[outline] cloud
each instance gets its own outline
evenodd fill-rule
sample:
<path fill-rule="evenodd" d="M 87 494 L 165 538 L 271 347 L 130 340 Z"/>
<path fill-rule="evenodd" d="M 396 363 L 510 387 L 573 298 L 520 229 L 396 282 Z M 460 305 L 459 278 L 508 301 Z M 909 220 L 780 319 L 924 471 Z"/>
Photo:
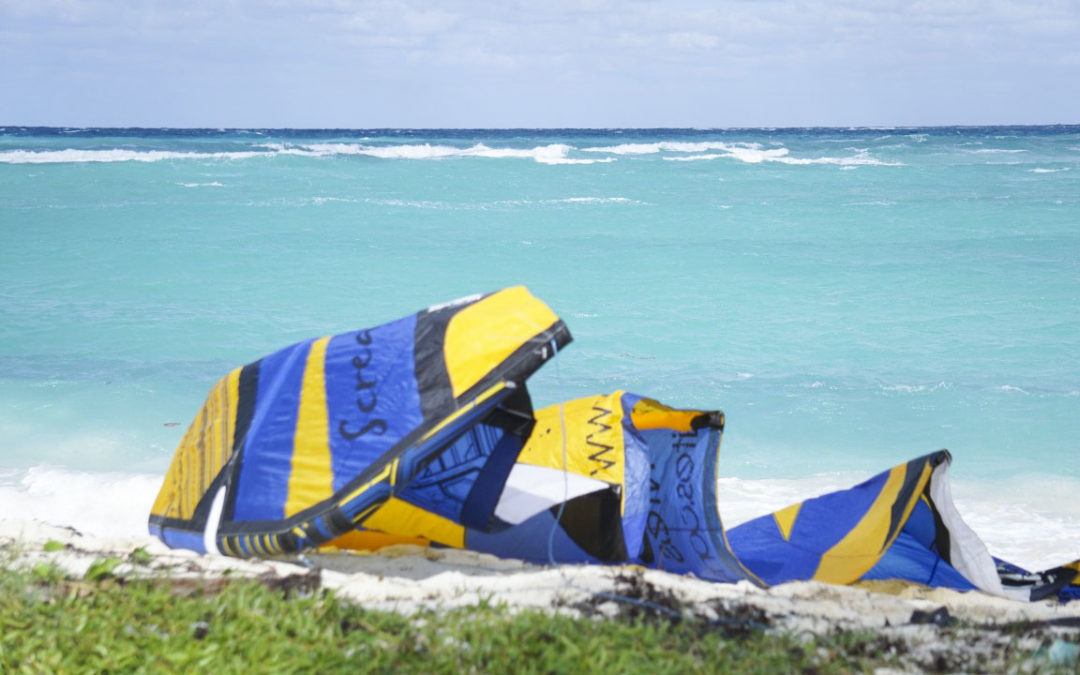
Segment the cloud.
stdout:
<path fill-rule="evenodd" d="M 1063 46 L 1080 32 L 1080 4 L 1066 0 L 1033 3 L 1016 0 L 925 0 L 915 3 L 892 0 L 801 2 L 785 0 L 704 2 L 693 0 L 614 3 L 603 0 L 520 0 L 516 2 L 304 0 L 267 2 L 256 0 L 176 0 L 133 4 L 123 0 L 6 0 L 0 13 L 13 31 L 29 24 L 40 36 L 71 37 L 72 29 L 86 31 L 81 40 L 106 39 L 161 41 L 174 45 L 197 44 L 208 38 L 253 42 L 257 40 L 278 41 L 322 52 L 335 45 L 386 50 L 423 48 L 432 60 L 445 59 L 447 63 L 478 62 L 460 57 L 460 50 L 504 56 L 480 61 L 523 67 L 543 65 L 553 52 L 620 57 L 634 64 L 673 60 L 672 50 L 692 60 L 698 52 L 714 52 L 767 62 L 803 60 L 808 55 L 895 60 L 898 56 L 920 60 L 926 49 L 978 59 L 982 50 L 1024 55 L 1034 37 Z"/>
<path fill-rule="evenodd" d="M 140 79 L 159 96 L 176 96 L 174 82 L 186 81 L 188 89 L 264 101 L 263 106 L 284 105 L 285 89 L 344 103 L 346 90 L 367 91 L 364 106 L 393 105 L 398 96 L 414 108 L 422 90 L 439 88 L 441 104 L 451 100 L 456 90 L 481 101 L 471 108 L 495 108 L 491 101 L 507 95 L 532 98 L 535 106 L 609 106 L 614 109 L 718 106 L 729 109 L 743 99 L 759 98 L 763 107 L 782 95 L 829 96 L 865 109 L 868 97 L 892 100 L 902 88 L 915 92 L 986 79 L 996 91 L 1030 79 L 1041 67 L 1076 76 L 1076 35 L 1080 35 L 1080 3 L 1070 0 L 645 0 L 147 0 L 5 0 L 0 3 L 0 55 L 15 98 L 33 96 L 27 81 L 53 91 L 91 85 L 117 99 Z M 1076 108 L 1059 85 L 1063 113 Z M 13 109 L 12 96 L 0 106 L 0 116 Z"/>

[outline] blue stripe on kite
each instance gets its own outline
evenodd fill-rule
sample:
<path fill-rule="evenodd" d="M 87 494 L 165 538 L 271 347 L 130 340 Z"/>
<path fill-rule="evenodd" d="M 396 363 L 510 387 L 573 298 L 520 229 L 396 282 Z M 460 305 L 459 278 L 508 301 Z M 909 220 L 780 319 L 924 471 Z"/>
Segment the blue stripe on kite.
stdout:
<path fill-rule="evenodd" d="M 338 335 L 331 339 L 327 347 L 325 373 L 334 492 L 340 490 L 353 478 L 361 473 L 423 421 L 414 368 L 414 334 L 417 316 L 413 315 L 375 328 Z"/>
<path fill-rule="evenodd" d="M 866 514 L 886 483 L 890 471 L 885 471 L 851 488 L 804 501 L 792 528 L 789 540 L 794 546 L 823 553 L 834 546 L 850 532 Z"/>
<path fill-rule="evenodd" d="M 744 523 L 728 531 L 729 542 L 738 559 L 769 585 L 812 578 L 820 564 L 822 555 L 844 537 L 865 515 L 887 480 L 889 472 L 885 471 L 850 489 L 836 492 L 802 502 L 788 540 L 784 540 L 772 513 Z"/>
<path fill-rule="evenodd" d="M 173 529 L 165 527 L 161 532 L 163 541 L 171 548 L 182 548 L 192 550 L 204 554 L 206 553 L 203 534 Z"/>
<path fill-rule="evenodd" d="M 287 498 L 300 393 L 308 353 L 314 340 L 310 340 L 292 346 L 263 359 L 259 370 L 258 391 L 255 411 L 245 442 L 238 477 L 233 517 L 235 521 L 280 520 L 285 518 L 285 505 Z"/>
<path fill-rule="evenodd" d="M 934 552 L 927 548 L 919 539 L 904 528 L 884 555 L 873 568 L 860 578 L 864 580 L 887 579 L 899 579 L 911 581 L 933 587 L 943 586 L 962 591 L 975 589 L 974 585 L 955 569 Z"/>
<path fill-rule="evenodd" d="M 744 523 L 728 531 L 728 540 L 737 558 L 759 578 L 771 585 L 793 580 L 808 579 L 812 577 L 820 563 L 820 551 L 805 551 L 792 546 L 789 542 L 784 540 L 772 515 L 770 514 Z"/>
<path fill-rule="evenodd" d="M 624 506 L 622 524 L 628 555 L 631 559 L 637 559 L 641 554 L 641 546 L 649 511 L 650 471 L 650 460 L 648 448 L 640 432 L 633 426 L 629 412 L 642 397 L 631 394 L 623 394 L 621 402 L 622 406 L 623 444 L 625 462 L 623 487 L 626 491 L 623 500 Z"/>
<path fill-rule="evenodd" d="M 421 508 L 459 523 L 462 507 L 472 490 L 480 470 L 506 431 L 500 428 L 476 422 L 491 413 L 493 409 L 515 390 L 507 387 L 476 406 L 418 446 L 408 450 L 400 457 L 397 496 Z M 497 488 L 500 492 L 505 481 L 504 476 Z"/>
<path fill-rule="evenodd" d="M 487 459 L 474 479 L 473 485 L 461 509 L 460 518 L 463 525 L 478 530 L 485 531 L 489 529 L 496 505 L 502 493 L 507 479 L 523 446 L 522 439 L 515 434 L 504 432 L 502 436 L 495 445 Z"/>
<path fill-rule="evenodd" d="M 642 561 L 655 568 L 678 573 L 692 573 L 710 580 L 731 582 L 743 579 L 744 575 L 725 545 L 722 526 L 715 510 L 715 491 L 709 485 L 715 483 L 716 453 L 719 436 L 717 430 L 703 429 L 688 433 L 678 433 L 667 430 L 646 430 L 641 433 L 649 448 L 651 469 L 648 500 L 649 510 L 645 525 L 645 533 L 651 555 Z"/>
<path fill-rule="evenodd" d="M 560 563 L 597 563 L 601 561 L 582 550 L 564 530 L 556 523 L 554 514 L 548 509 L 509 529 L 496 533 L 486 533 L 473 530 L 465 530 L 465 548 L 475 551 L 489 553 L 500 557 L 520 559 L 536 563 L 547 564 L 551 558 Z"/>

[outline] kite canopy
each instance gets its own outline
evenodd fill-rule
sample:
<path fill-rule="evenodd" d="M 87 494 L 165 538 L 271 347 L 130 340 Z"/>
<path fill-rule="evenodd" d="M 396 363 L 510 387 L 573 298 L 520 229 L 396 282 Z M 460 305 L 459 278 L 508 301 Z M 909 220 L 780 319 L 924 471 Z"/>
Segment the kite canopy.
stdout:
<path fill-rule="evenodd" d="M 432 307 L 379 327 L 301 342 L 229 373 L 216 384 L 176 452 L 150 516 L 150 531 L 170 546 L 242 556 L 283 554 L 321 545 L 369 550 L 393 543 L 434 543 L 545 563 L 565 562 L 639 565 L 721 582 L 749 581 L 762 586 L 807 579 L 842 584 L 889 578 L 1033 601 L 1055 595 L 1063 601 L 1080 598 L 1080 561 L 1034 574 L 992 556 L 953 505 L 948 481 L 949 453 L 943 450 L 899 465 L 849 489 L 809 499 L 725 531 L 717 507 L 717 462 L 724 422 L 722 412 L 671 408 L 651 399 L 620 391 L 568 401 L 533 413 L 524 380 L 572 339 L 563 321 L 524 288 L 516 287 Z"/>
<path fill-rule="evenodd" d="M 497 524 L 493 512 L 507 477 L 534 422 L 524 380 L 572 339 L 563 321 L 521 286 L 432 307 L 378 327 L 302 342 L 230 372 L 217 383 L 180 444 L 150 513 L 149 530 L 170 546 L 242 556 L 281 554 L 319 545 L 370 523 L 395 522 L 393 533 L 459 543 L 466 527 L 485 532 Z"/>
<path fill-rule="evenodd" d="M 679 410 L 637 395 L 621 392 L 578 399 L 542 409 L 536 413 L 537 424 L 513 471 L 496 514 L 515 526 L 492 534 L 468 530 L 464 545 L 470 549 L 539 562 L 615 563 L 640 565 L 727 583 L 753 578 L 730 551 L 716 505 L 716 468 L 724 420 L 720 411 Z"/>
<path fill-rule="evenodd" d="M 1057 594 L 1064 600 L 1075 597 L 1076 587 L 1069 588 L 1080 570 L 1078 562 L 1034 574 L 992 556 L 982 542 L 961 517 L 952 500 L 948 474 L 951 457 L 944 449 L 899 465 L 849 489 L 809 499 L 734 527 L 727 533 L 732 548 L 741 563 L 769 585 L 799 580 L 813 580 L 842 584 L 873 580 L 898 579 L 935 587 L 946 587 L 958 590 L 977 590 L 1019 600 L 1037 600 Z"/>

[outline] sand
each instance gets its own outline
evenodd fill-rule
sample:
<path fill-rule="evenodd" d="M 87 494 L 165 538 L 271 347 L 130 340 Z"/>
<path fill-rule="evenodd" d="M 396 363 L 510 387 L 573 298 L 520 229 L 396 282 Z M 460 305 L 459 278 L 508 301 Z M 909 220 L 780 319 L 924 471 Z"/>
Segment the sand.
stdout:
<path fill-rule="evenodd" d="M 1063 606 L 1054 602 L 1022 603 L 975 592 L 962 593 L 904 583 L 875 582 L 854 587 L 800 581 L 762 590 L 747 583 L 722 584 L 631 566 L 618 567 L 574 565 L 547 567 L 461 550 L 395 546 L 372 553 L 320 553 L 280 560 L 244 560 L 169 549 L 153 537 L 122 538 L 94 536 L 36 521 L 0 520 L 0 548 L 13 553 L 13 564 L 29 566 L 48 561 L 76 576 L 83 576 L 94 561 L 108 556 L 128 560 L 134 550 L 145 550 L 147 563 L 124 562 L 112 574 L 131 577 L 165 573 L 174 579 L 215 580 L 225 575 L 320 585 L 367 607 L 409 614 L 486 603 L 503 604 L 510 610 L 533 609 L 585 616 L 618 615 L 631 611 L 697 618 L 749 628 L 818 636 L 841 630 L 863 630 L 878 633 L 882 649 L 897 650 L 913 667 L 952 670 L 991 665 L 1016 649 L 1063 655 L 1069 665 L 1076 659 L 1070 643 L 1080 642 L 1080 601 Z"/>

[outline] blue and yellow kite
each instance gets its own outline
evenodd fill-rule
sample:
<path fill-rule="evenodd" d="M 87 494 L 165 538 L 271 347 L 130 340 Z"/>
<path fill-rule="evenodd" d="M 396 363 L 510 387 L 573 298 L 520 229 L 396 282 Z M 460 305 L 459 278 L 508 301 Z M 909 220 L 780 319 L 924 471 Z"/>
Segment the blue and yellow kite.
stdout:
<path fill-rule="evenodd" d="M 806 500 L 732 528 L 727 534 L 733 550 L 740 562 L 768 585 L 805 579 L 846 585 L 862 581 L 898 579 L 932 587 L 945 587 L 964 591 L 977 589 L 998 596 L 1027 601 L 1057 596 L 1063 601 L 1078 598 L 1080 588 L 1076 585 L 1080 562 L 1034 573 L 992 556 L 977 534 L 964 522 L 953 501 L 948 475 L 952 455 L 942 450 L 896 466 L 853 487 Z"/>
<path fill-rule="evenodd" d="M 151 512 L 149 530 L 170 546 L 242 556 L 286 554 L 330 542 L 361 527 L 378 529 L 389 521 L 395 535 L 422 536 L 448 543 L 460 542 L 466 527 L 485 532 L 495 524 L 493 513 L 504 484 L 535 421 L 524 380 L 572 339 L 563 321 L 525 289 L 517 287 L 432 307 L 402 319 L 373 328 L 301 342 L 229 373 L 218 382 L 179 445 Z"/>
<path fill-rule="evenodd" d="M 651 399 L 621 391 L 564 402 L 534 413 L 524 381 L 572 339 L 563 321 L 522 287 L 442 304 L 378 327 L 302 342 L 230 372 L 216 384 L 179 446 L 151 511 L 150 530 L 170 546 L 237 556 L 274 556 L 322 546 L 370 550 L 394 543 L 451 546 L 544 563 L 634 564 L 726 583 L 745 580 L 763 586 L 804 579 L 842 584 L 891 579 L 1030 600 L 1056 596 L 1063 601 L 1080 598 L 1080 561 L 1035 574 L 993 557 L 956 511 L 948 483 L 949 452 L 940 451 L 897 466 L 853 487 L 801 502 L 725 531 L 717 506 L 717 465 L 725 416 L 719 411 L 671 408 Z"/>

